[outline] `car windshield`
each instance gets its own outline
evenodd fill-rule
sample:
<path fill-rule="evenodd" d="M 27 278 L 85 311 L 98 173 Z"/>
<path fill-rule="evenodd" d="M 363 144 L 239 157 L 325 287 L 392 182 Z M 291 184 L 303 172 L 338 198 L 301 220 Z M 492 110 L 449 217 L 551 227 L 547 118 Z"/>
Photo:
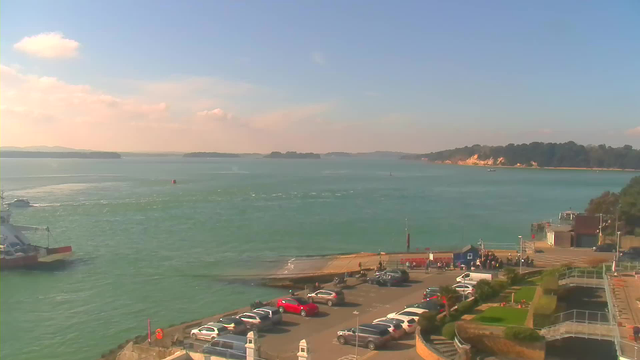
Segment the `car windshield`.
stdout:
<path fill-rule="evenodd" d="M 301 305 L 305 305 L 309 303 L 306 300 L 306 299 L 299 297 L 294 297 L 296 298 L 292 298 L 296 301 Z"/>
<path fill-rule="evenodd" d="M 412 318 L 413 319 L 410 319 L 406 322 L 409 324 L 415 324 L 416 322 L 416 320 Z"/>

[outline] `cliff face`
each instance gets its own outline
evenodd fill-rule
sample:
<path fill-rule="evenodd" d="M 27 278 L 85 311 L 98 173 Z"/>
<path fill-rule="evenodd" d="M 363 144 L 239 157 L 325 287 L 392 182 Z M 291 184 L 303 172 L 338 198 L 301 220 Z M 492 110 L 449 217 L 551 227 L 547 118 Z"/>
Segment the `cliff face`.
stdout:
<path fill-rule="evenodd" d="M 434 161 L 435 163 L 448 164 L 466 165 L 481 166 L 508 166 L 504 157 L 502 157 L 495 159 L 492 157 L 485 160 L 481 160 L 478 153 L 466 159 L 457 160 Z M 529 164 L 521 164 L 519 163 L 512 166 L 519 167 L 532 167 L 537 168 L 538 164 L 533 161 Z M 429 159 L 423 158 L 424 161 Z"/>

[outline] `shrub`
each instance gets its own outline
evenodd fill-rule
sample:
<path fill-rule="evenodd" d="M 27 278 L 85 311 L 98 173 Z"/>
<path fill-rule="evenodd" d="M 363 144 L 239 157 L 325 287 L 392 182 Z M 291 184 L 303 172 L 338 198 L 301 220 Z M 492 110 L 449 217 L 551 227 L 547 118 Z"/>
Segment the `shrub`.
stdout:
<path fill-rule="evenodd" d="M 475 301 L 471 300 L 467 300 L 469 301 L 464 301 L 458 304 L 457 309 L 457 311 L 461 314 L 467 314 L 471 312 L 474 308 L 475 304 Z"/>
<path fill-rule="evenodd" d="M 557 305 L 557 297 L 553 295 L 542 295 L 538 300 L 533 309 L 535 314 L 550 315 L 554 312 Z"/>
<path fill-rule="evenodd" d="M 494 291 L 495 294 L 499 294 L 506 290 L 508 288 L 508 284 L 506 281 L 497 279 L 492 281 L 491 282 L 491 286 Z"/>
<path fill-rule="evenodd" d="M 557 275 L 553 275 L 548 275 L 543 277 L 540 285 L 542 289 L 545 294 L 552 294 L 557 291 L 559 287 Z"/>
<path fill-rule="evenodd" d="M 483 279 L 479 281 L 478 281 L 475 287 L 475 296 L 481 301 L 485 301 L 490 299 L 494 297 L 495 293 L 490 281 Z"/>
<path fill-rule="evenodd" d="M 422 333 L 426 335 L 430 335 L 436 332 L 438 328 L 437 321 L 437 315 L 434 313 L 428 312 L 420 314 L 418 321 L 418 325 L 420 328 Z"/>
<path fill-rule="evenodd" d="M 442 332 L 442 336 L 447 339 L 449 340 L 453 340 L 455 338 L 456 332 L 455 328 L 456 324 L 456 322 L 450 322 L 443 327 Z"/>
<path fill-rule="evenodd" d="M 508 284 L 513 286 L 514 285 L 521 281 L 521 275 L 517 272 L 515 268 L 505 268 L 504 270 L 504 274 L 507 280 Z"/>
<path fill-rule="evenodd" d="M 543 340 L 544 336 L 540 335 L 536 330 L 529 328 L 525 327 L 513 326 L 509 326 L 504 329 L 503 334 L 506 339 L 516 341 L 531 342 L 535 342 Z"/>

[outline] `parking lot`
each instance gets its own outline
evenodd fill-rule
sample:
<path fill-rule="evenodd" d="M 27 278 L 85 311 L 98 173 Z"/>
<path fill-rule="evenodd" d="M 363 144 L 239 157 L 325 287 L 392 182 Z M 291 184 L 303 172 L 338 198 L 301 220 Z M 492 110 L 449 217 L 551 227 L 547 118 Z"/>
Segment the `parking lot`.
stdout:
<path fill-rule="evenodd" d="M 321 303 L 319 316 L 305 318 L 298 315 L 285 313 L 282 324 L 271 330 L 261 332 L 259 339 L 262 357 L 266 359 L 279 359 L 283 360 L 296 359 L 299 340 L 306 339 L 311 355 L 316 359 L 355 359 L 356 347 L 348 345 L 340 345 L 337 341 L 337 331 L 356 326 L 356 320 L 361 324 L 369 323 L 378 318 L 384 317 L 389 313 L 403 309 L 406 305 L 422 301 L 422 294 L 426 288 L 455 283 L 455 277 L 460 275 L 460 271 L 434 272 L 427 274 L 423 271 L 410 271 L 411 277 L 409 283 L 401 287 L 382 287 L 366 284 L 344 288 L 346 304 L 330 307 Z M 420 359 L 415 352 L 415 335 L 408 334 L 397 341 L 392 341 L 383 348 L 373 351 L 363 348 L 358 348 L 358 359 Z"/>

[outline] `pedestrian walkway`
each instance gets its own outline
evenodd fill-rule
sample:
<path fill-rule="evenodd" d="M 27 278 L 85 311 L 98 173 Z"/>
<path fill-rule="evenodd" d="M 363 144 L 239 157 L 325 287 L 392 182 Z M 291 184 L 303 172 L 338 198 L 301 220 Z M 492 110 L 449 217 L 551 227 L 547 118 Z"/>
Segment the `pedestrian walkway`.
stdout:
<path fill-rule="evenodd" d="M 558 255 L 542 253 L 538 253 L 531 256 L 534 260 L 535 266 L 545 267 L 558 266 L 562 264 L 570 263 L 574 266 L 579 267 L 588 266 L 588 260 L 594 258 L 593 254 L 578 256 L 577 257 L 578 253 L 571 255 Z"/>

